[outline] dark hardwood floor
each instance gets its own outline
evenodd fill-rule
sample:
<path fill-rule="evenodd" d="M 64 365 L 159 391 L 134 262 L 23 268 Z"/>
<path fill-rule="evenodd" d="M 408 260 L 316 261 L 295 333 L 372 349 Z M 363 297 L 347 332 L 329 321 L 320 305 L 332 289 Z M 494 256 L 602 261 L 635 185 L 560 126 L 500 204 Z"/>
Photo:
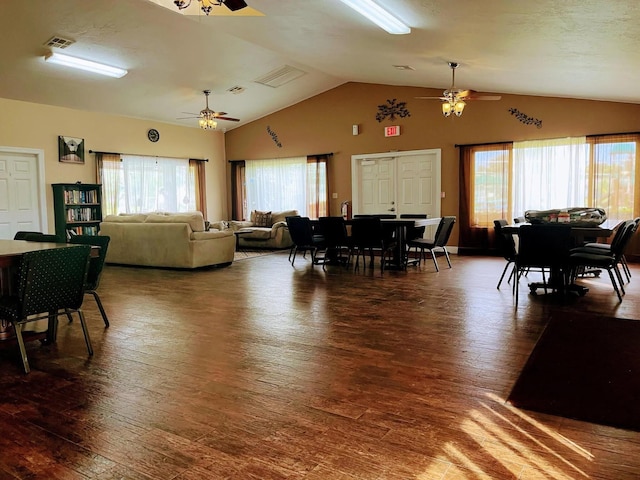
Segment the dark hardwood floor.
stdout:
<path fill-rule="evenodd" d="M 107 266 L 99 290 L 112 325 L 106 330 L 93 299 L 87 296 L 84 307 L 96 355 L 88 359 L 79 322 L 61 321 L 57 345 L 28 344 L 32 373 L 24 376 L 16 349 L 0 349 L 0 479 L 300 479 L 309 480 L 554 479 L 640 479 L 640 433 L 515 409 L 504 401 L 550 317 L 576 311 L 640 319 L 640 268 L 632 267 L 634 276 L 620 305 L 607 277 L 589 281 L 591 290 L 585 297 L 530 296 L 524 284 L 517 310 L 509 286 L 495 288 L 505 260 L 498 258 L 452 256 L 453 268 L 435 272 L 431 263 L 402 272 L 372 270 L 313 267 L 301 257 L 292 268 L 285 252 L 238 261 L 223 269 L 177 271 Z"/>

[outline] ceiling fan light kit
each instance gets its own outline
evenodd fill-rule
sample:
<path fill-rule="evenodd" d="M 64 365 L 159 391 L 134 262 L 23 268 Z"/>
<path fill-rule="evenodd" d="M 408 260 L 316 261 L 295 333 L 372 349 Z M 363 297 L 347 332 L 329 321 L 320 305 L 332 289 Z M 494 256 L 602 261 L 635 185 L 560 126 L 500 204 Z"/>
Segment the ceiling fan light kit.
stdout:
<path fill-rule="evenodd" d="M 452 83 L 450 88 L 444 91 L 442 97 L 415 97 L 421 99 L 437 99 L 442 101 L 442 112 L 444 117 L 449 117 L 453 113 L 455 116 L 460 117 L 465 109 L 466 103 L 465 101 L 472 100 L 500 100 L 502 96 L 492 95 L 478 95 L 474 90 L 463 90 L 455 87 L 455 71 L 460 65 L 456 62 L 447 62 L 452 71 Z"/>
<path fill-rule="evenodd" d="M 408 26 L 371 0 L 339 0 L 343 3 L 386 31 L 391 34 L 408 34 L 412 31 Z"/>
<path fill-rule="evenodd" d="M 63 54 L 52 52 L 44 57 L 45 61 L 51 63 L 70 67 L 104 75 L 116 78 L 120 78 L 127 74 L 127 70 L 120 68 L 106 65 L 96 62 L 78 58 Z"/>
<path fill-rule="evenodd" d="M 218 6 L 225 5 L 228 9 L 232 11 L 236 11 L 247 7 L 247 4 L 242 0 L 197 0 L 200 4 L 200 9 L 205 15 L 209 15 L 212 11 L 214 6 Z M 180 10 L 187 8 L 191 5 L 192 0 L 174 0 L 173 4 L 174 3 L 178 8 Z"/>
<path fill-rule="evenodd" d="M 206 104 L 205 108 L 198 113 L 200 114 L 190 114 L 195 116 L 193 117 L 189 117 L 179 118 L 179 120 L 190 118 L 198 118 L 199 127 L 205 130 L 215 130 L 217 127 L 217 120 L 234 121 L 238 123 L 239 119 L 228 117 L 225 116 L 227 112 L 217 112 L 209 108 L 208 99 L 211 92 L 210 90 L 204 90 L 203 92 L 205 96 Z"/>

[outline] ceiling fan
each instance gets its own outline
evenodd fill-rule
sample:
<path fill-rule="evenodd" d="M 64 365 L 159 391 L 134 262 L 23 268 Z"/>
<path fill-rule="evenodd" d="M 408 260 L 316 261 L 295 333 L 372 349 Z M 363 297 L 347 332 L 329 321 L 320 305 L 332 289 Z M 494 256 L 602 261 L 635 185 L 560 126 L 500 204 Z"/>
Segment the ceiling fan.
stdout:
<path fill-rule="evenodd" d="M 461 116 L 467 101 L 470 100 L 500 100 L 502 96 L 496 95 L 487 95 L 479 94 L 473 90 L 465 90 L 455 87 L 455 70 L 459 67 L 459 63 L 455 62 L 447 62 L 452 71 L 452 83 L 450 88 L 444 91 L 442 96 L 438 97 L 415 97 L 418 99 L 436 99 L 442 101 L 442 111 L 444 116 L 446 117 L 450 116 L 452 112 L 457 116 Z"/>
<path fill-rule="evenodd" d="M 217 126 L 217 120 L 221 120 L 237 122 L 240 120 L 236 118 L 226 117 L 227 113 L 225 112 L 216 112 L 210 109 L 208 103 L 208 98 L 211 92 L 210 90 L 204 90 L 203 92 L 205 96 L 206 103 L 206 107 L 197 114 L 186 112 L 182 112 L 194 116 L 178 118 L 178 120 L 194 118 L 199 118 L 199 124 L 202 129 L 215 129 Z"/>

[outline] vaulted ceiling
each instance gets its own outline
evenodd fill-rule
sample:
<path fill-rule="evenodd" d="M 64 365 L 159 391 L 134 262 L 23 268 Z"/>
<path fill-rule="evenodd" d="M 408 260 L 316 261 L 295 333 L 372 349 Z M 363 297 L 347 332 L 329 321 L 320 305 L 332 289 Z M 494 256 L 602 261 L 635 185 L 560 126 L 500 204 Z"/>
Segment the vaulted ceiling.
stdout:
<path fill-rule="evenodd" d="M 242 120 L 237 123 L 219 121 L 219 127 L 229 130 L 349 81 L 446 89 L 452 83 L 448 60 L 461 63 L 456 75 L 456 86 L 484 92 L 552 96 L 640 103 L 640 2 L 624 0 L 538 0 L 534 2 L 498 0 L 381 0 L 377 2 L 413 28 L 409 35 L 390 35 L 337 0 L 246 0 L 250 7 L 233 13 L 221 5 L 209 16 L 200 15 L 196 0 L 190 8 L 180 13 L 171 0 L 3 0 L 0 4 L 0 97 L 147 119 L 196 127 L 195 119 L 176 120 L 199 112 L 206 104 L 202 90 L 211 90 L 210 107 Z M 44 45 L 55 35 L 74 41 L 63 53 L 125 68 L 130 72 L 119 80 L 44 63 L 44 56 L 53 49 Z M 256 82 L 275 72 L 282 85 L 275 87 Z M 295 70 L 303 72 L 300 77 L 287 81 Z"/>

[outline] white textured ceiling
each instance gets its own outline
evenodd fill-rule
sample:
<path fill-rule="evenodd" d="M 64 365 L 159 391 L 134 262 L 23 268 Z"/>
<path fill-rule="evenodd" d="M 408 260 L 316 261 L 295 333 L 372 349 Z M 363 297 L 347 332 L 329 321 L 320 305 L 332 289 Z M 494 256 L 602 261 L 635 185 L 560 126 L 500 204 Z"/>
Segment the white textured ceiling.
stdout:
<path fill-rule="evenodd" d="M 0 0 L 0 97 L 155 120 L 196 127 L 196 120 L 175 120 L 188 112 L 198 113 L 204 106 L 203 89 L 211 90 L 210 108 L 241 119 L 241 123 L 219 122 L 219 127 L 229 129 L 261 117 L 349 81 L 382 84 L 433 87 L 444 90 L 450 86 L 451 76 L 447 61 L 460 62 L 455 86 L 487 92 L 566 97 L 640 103 L 640 2 L 636 0 L 536 0 L 377 0 L 413 28 L 410 35 L 392 36 L 370 23 L 337 0 L 248 0 L 252 15 L 233 15 L 222 5 L 209 17 L 197 14 L 197 0 L 193 0 L 194 15 L 180 15 L 169 0 Z M 64 53 L 126 68 L 130 73 L 119 80 L 75 71 L 45 63 L 42 57 L 51 50 L 43 45 L 55 34 L 75 41 Z M 307 73 L 275 89 L 253 81 L 286 64 Z M 239 95 L 227 92 L 231 87 L 245 88 Z M 410 65 L 414 70 L 397 70 L 393 65 Z"/>

